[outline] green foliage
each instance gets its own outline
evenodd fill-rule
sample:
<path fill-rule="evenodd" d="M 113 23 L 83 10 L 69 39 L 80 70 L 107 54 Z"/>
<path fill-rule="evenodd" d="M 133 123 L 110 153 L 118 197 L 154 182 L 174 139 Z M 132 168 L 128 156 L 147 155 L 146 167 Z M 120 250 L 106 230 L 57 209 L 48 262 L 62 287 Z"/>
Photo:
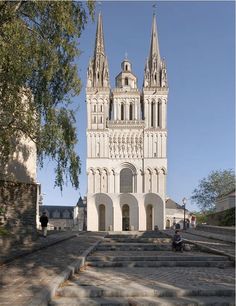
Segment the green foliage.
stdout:
<path fill-rule="evenodd" d="M 208 211 L 214 209 L 215 205 L 215 201 L 217 197 L 222 196 L 232 191 L 235 187 L 235 172 L 231 169 L 229 170 L 225 170 L 213 171 L 209 174 L 207 178 L 203 178 L 200 182 L 198 187 L 193 192 L 191 199 L 200 207 L 202 211 Z"/>
<path fill-rule="evenodd" d="M 78 45 L 78 40 L 90 15 L 93 19 L 94 7 L 94 1 L 83 2 L 77 1 L 0 1 L 0 8 L 0 133 L 0 166 L 5 163 L 15 148 L 13 140 L 23 137 L 29 138 L 36 144 L 39 163 L 42 167 L 45 156 L 57 162 L 55 185 L 61 187 L 70 178 L 72 185 L 78 189 L 78 176 L 80 172 L 80 160 L 75 151 L 77 139 L 74 110 L 69 108 L 73 97 L 79 94 L 81 89 L 81 82 L 78 76 L 75 60 L 79 54 Z"/>
<path fill-rule="evenodd" d="M 193 213 L 196 217 L 197 224 L 207 223 L 207 214 L 199 212 L 193 212 Z"/>
<path fill-rule="evenodd" d="M 220 226 L 235 226 L 235 208 L 230 208 L 232 209 L 228 209 L 222 212 L 223 214 L 222 218 L 219 223 Z"/>

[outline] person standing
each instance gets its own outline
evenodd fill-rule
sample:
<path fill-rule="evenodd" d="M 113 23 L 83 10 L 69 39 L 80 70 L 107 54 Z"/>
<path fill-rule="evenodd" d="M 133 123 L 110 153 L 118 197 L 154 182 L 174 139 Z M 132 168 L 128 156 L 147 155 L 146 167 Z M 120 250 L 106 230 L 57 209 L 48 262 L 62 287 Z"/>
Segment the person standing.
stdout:
<path fill-rule="evenodd" d="M 44 213 L 43 211 L 43 213 L 40 218 L 41 227 L 42 227 L 43 236 L 46 237 L 47 235 L 47 230 L 48 218 L 45 211 Z"/>

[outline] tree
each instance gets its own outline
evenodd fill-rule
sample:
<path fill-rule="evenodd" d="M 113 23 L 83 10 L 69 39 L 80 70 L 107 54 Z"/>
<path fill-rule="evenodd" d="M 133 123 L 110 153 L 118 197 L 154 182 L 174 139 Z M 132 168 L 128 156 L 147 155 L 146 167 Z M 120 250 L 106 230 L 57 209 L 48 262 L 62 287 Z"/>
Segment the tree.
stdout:
<path fill-rule="evenodd" d="M 80 160 L 75 150 L 77 139 L 75 124 L 75 111 L 71 106 L 72 98 L 80 93 L 81 87 L 81 82 L 78 76 L 75 60 L 79 53 L 78 40 L 90 15 L 93 20 L 94 6 L 94 1 L 81 2 L 73 1 L 0 1 L 0 165 L 6 163 L 15 149 L 13 139 L 24 137 L 31 139 L 36 145 L 39 164 L 42 168 L 45 157 L 56 161 L 56 168 L 55 185 L 61 188 L 69 177 L 72 184 L 77 189 L 79 184 L 78 177 L 80 170 Z"/>
<path fill-rule="evenodd" d="M 200 182 L 198 186 L 193 192 L 191 199 L 204 211 L 214 209 L 215 205 L 215 201 L 218 196 L 222 196 L 232 191 L 235 187 L 235 172 L 231 169 L 229 170 L 223 170 L 213 171 L 209 174 L 207 178 L 203 178 Z"/>

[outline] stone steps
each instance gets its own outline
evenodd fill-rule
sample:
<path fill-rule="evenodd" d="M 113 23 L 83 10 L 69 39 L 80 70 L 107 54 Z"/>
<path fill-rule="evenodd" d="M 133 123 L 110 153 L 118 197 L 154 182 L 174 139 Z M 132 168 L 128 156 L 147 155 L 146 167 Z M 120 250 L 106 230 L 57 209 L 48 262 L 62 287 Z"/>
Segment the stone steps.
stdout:
<path fill-rule="evenodd" d="M 183 254 L 178 255 L 180 256 L 169 255 L 168 257 L 166 256 L 154 255 L 156 256 L 147 256 L 144 254 L 141 256 L 134 256 L 136 255 L 130 256 L 111 256 L 107 255 L 103 256 L 89 256 L 87 259 L 88 262 L 96 261 L 102 262 L 106 262 L 108 261 L 113 262 L 118 261 L 116 262 L 125 261 L 146 261 L 144 262 L 153 261 L 202 261 L 206 262 L 221 261 L 227 261 L 228 263 L 228 258 L 225 256 L 205 256 L 197 255 L 199 256 L 189 255 L 187 256 Z"/>
<path fill-rule="evenodd" d="M 234 288 L 232 282 L 228 281 L 232 275 L 225 279 L 225 275 L 232 270 L 233 262 L 229 261 L 227 256 L 216 255 L 200 252 L 196 246 L 191 246 L 191 251 L 182 253 L 171 251 L 171 239 L 156 237 L 148 237 L 149 233 L 145 233 L 145 238 L 140 238 L 140 233 L 134 235 L 126 234 L 111 235 L 96 247 L 95 251 L 87 257 L 84 270 L 70 279 L 64 286 L 58 289 L 54 298 L 50 303 L 51 306 L 115 306 L 119 305 L 126 306 L 175 306 L 173 305 L 190 306 L 200 305 L 209 306 L 231 306 L 235 305 L 234 298 Z M 220 273 L 221 278 L 217 278 Z"/>
<path fill-rule="evenodd" d="M 116 238 L 105 239 L 104 242 L 111 243 L 169 243 L 173 240 L 169 238 L 137 238 L 133 237 L 135 238 Z"/>
<path fill-rule="evenodd" d="M 130 245 L 123 244 L 117 245 L 105 245 L 101 244 L 103 245 L 98 245 L 96 248 L 97 251 L 109 251 L 107 250 L 114 251 L 163 251 L 171 250 L 171 244 L 167 245 L 162 245 L 164 246 L 158 245 L 149 244 L 145 245 L 138 245 L 140 244 Z"/>
<path fill-rule="evenodd" d="M 61 288 L 57 290 L 57 297 L 83 298 L 90 298 L 113 297 L 159 297 L 185 297 L 208 296 L 212 296 L 219 297 L 223 296 L 228 297 L 234 297 L 234 291 L 230 289 L 216 289 L 206 290 L 202 289 L 200 290 L 196 289 L 188 290 L 181 289 L 177 290 L 165 289 L 161 289 L 157 290 L 157 289 L 146 288 L 143 290 L 132 288 L 108 288 L 104 286 L 100 288 L 97 288 L 93 286 L 88 286 L 82 287 L 84 286 L 75 285 L 72 283 L 71 285 Z"/>
<path fill-rule="evenodd" d="M 111 298 L 72 298 L 66 297 L 60 298 L 56 298 L 48 305 L 53 306 L 114 306 L 174 306 L 233 306 L 235 305 L 233 297 L 205 297 L 199 296 L 197 297 L 184 297 L 180 298 L 172 297 L 166 297 L 162 298 L 154 297 L 141 297 L 119 298 L 115 297 Z"/>
<path fill-rule="evenodd" d="M 229 261 L 196 261 L 198 260 L 192 261 L 187 261 L 179 260 L 171 261 L 167 260 L 157 261 L 145 261 L 141 260 L 143 261 L 116 261 L 112 262 L 108 261 L 101 262 L 103 261 L 87 261 L 86 264 L 87 266 L 94 267 L 104 268 L 109 267 L 137 267 L 135 268 L 142 267 L 216 267 L 221 268 L 232 267 L 234 266 L 233 262 Z"/>

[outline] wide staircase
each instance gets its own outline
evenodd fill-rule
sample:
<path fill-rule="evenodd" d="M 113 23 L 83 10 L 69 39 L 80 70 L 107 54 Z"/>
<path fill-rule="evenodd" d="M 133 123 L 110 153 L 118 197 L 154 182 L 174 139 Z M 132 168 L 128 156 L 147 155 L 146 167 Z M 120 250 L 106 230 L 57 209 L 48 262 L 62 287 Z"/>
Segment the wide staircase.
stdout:
<path fill-rule="evenodd" d="M 200 252 L 195 245 L 188 245 L 183 253 L 171 251 L 171 239 L 159 232 L 127 232 L 125 233 L 110 233 L 106 237 L 88 257 L 85 268 L 62 285 L 57 291 L 55 296 L 50 305 L 90 306 L 97 305 L 140 305 L 144 306 L 165 305 L 216 305 L 221 306 L 234 305 L 234 274 L 233 263 L 227 257 L 223 256 Z"/>

